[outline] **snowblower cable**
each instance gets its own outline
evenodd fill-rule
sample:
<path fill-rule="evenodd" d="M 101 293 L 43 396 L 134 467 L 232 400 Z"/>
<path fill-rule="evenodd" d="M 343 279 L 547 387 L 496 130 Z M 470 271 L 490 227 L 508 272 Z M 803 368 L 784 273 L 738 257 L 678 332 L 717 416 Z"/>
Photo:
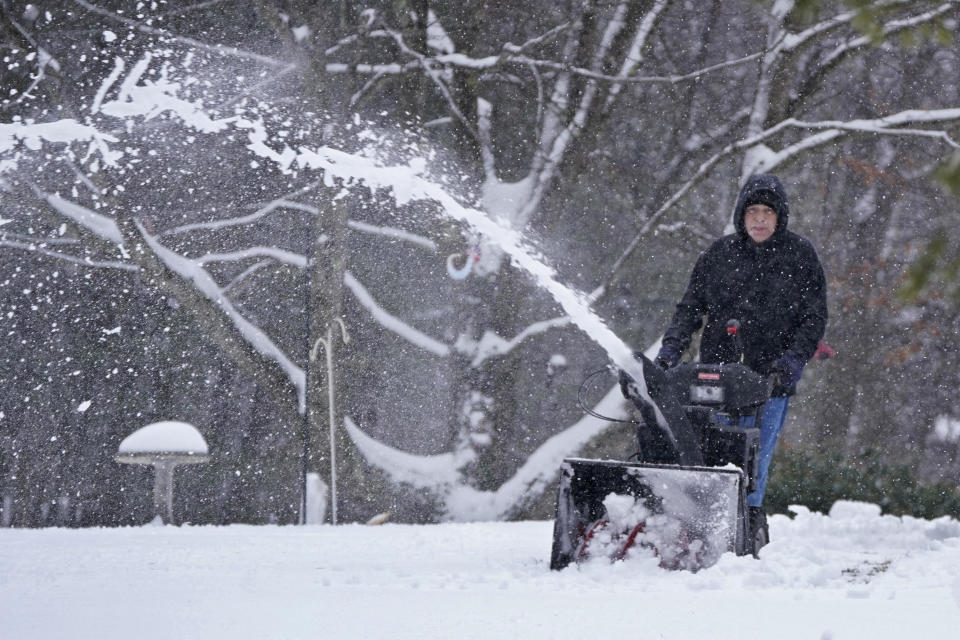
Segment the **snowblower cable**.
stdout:
<path fill-rule="evenodd" d="M 584 412 L 593 417 L 606 421 L 616 423 L 641 424 L 646 424 L 636 420 L 631 420 L 617 419 L 602 415 L 591 409 L 584 403 L 582 395 L 585 387 L 590 380 L 601 373 L 613 371 L 612 365 L 605 365 L 604 367 L 588 374 L 586 378 L 582 381 L 577 393 L 577 399 L 578 405 Z"/>

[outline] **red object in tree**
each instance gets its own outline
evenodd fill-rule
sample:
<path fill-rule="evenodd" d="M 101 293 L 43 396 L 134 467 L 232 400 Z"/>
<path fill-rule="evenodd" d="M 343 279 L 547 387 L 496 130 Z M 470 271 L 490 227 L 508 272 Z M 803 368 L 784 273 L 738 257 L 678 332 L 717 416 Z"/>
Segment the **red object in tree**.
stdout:
<path fill-rule="evenodd" d="M 812 357 L 812 360 L 826 360 L 836 355 L 836 351 L 825 342 L 819 342 L 816 350 Z"/>

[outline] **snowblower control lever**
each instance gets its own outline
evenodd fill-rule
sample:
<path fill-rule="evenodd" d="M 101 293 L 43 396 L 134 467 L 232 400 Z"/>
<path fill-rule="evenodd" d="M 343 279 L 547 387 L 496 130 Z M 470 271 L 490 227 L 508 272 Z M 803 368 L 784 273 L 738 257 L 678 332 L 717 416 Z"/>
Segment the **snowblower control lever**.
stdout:
<path fill-rule="evenodd" d="M 726 325 L 726 331 L 728 335 L 733 342 L 733 347 L 735 354 L 735 361 L 738 362 L 743 363 L 744 359 L 744 350 L 741 336 L 739 335 L 740 323 L 738 319 L 730 319 Z"/>

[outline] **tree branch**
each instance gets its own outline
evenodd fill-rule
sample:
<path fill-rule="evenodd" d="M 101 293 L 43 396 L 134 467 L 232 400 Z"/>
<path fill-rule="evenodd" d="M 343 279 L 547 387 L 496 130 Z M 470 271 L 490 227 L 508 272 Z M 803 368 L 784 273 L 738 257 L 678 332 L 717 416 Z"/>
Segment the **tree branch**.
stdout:
<path fill-rule="evenodd" d="M 903 30 L 915 27 L 933 20 L 956 8 L 957 2 L 948 2 L 933 10 L 909 18 L 891 21 L 884 26 L 881 31 L 883 36 L 888 36 Z M 833 67 L 836 61 L 857 49 L 871 44 L 871 39 L 866 36 L 862 36 L 851 40 L 839 46 L 825 58 L 819 66 L 828 68 Z"/>
<path fill-rule="evenodd" d="M 253 264 L 235 277 L 222 289 L 223 293 L 225 294 L 255 272 L 264 267 L 270 265 L 273 261 L 269 259 L 263 260 Z"/>
<path fill-rule="evenodd" d="M 378 323 L 386 329 L 405 339 L 412 344 L 439 356 L 448 356 L 451 350 L 449 346 L 423 333 L 407 324 L 381 307 L 369 292 L 349 271 L 344 274 L 344 284 L 351 290 L 358 302 L 367 309 Z"/>
<path fill-rule="evenodd" d="M 793 92 L 796 97 L 792 99 L 788 113 L 795 113 L 798 107 L 803 104 L 806 97 L 814 94 L 816 85 L 821 81 L 846 58 L 872 43 L 871 37 L 861 36 L 845 42 L 837 46 L 821 61 L 817 64 L 815 72 L 805 78 Z M 936 19 L 955 7 L 956 2 L 950 2 L 930 11 L 909 18 L 892 21 L 884 26 L 881 32 L 885 38 L 898 32 L 921 25 Z"/>
<path fill-rule="evenodd" d="M 460 110 L 449 89 L 433 68 L 431 59 L 407 46 L 401 34 L 385 28 L 384 31 L 390 35 L 403 53 L 411 57 L 415 58 L 427 76 L 431 79 L 448 103 L 448 107 L 474 139 L 479 142 L 478 133 L 473 125 Z"/>
<path fill-rule="evenodd" d="M 299 210 L 315 215 L 319 215 L 319 210 L 315 207 L 294 201 L 290 199 L 309 192 L 321 184 L 320 180 L 309 184 L 291 193 L 270 201 L 254 212 L 245 216 L 220 220 L 184 225 L 166 230 L 157 234 L 158 237 L 181 234 L 192 231 L 203 230 L 214 231 L 253 223 L 277 209 L 284 208 Z"/>
<path fill-rule="evenodd" d="M 120 223 L 55 195 L 47 195 L 45 199 L 50 206 L 71 220 L 83 231 L 106 242 L 139 248 L 130 252 L 128 263 L 93 263 L 94 266 L 109 266 L 120 269 L 146 272 L 156 284 L 187 306 L 210 337 L 233 359 L 274 395 L 281 410 L 287 410 L 282 401 L 293 390 L 298 391 L 300 412 L 304 410 L 305 375 L 261 329 L 244 318 L 209 274 L 198 264 L 166 248 L 139 223 L 128 220 Z M 295 419 L 296 412 L 292 410 L 287 419 Z M 271 367 L 268 361 L 273 361 L 278 367 Z"/>
<path fill-rule="evenodd" d="M 194 39 L 176 35 L 167 30 L 154 28 L 140 22 L 121 16 L 90 3 L 85 0 L 71 0 L 76 4 L 92 12 L 146 34 L 163 36 L 172 40 L 191 47 L 216 53 L 220 55 L 250 60 L 272 67 L 286 67 L 290 64 L 270 57 L 242 50 L 237 48 L 220 45 L 212 45 Z"/>
<path fill-rule="evenodd" d="M 139 272 L 140 270 L 137 266 L 127 263 L 119 261 L 104 261 L 92 260 L 88 258 L 83 258 L 43 248 L 33 243 L 26 243 L 0 238 L 0 246 L 11 248 L 38 254 L 75 264 L 87 267 L 113 269 L 131 272 Z"/>
<path fill-rule="evenodd" d="M 471 363 L 471 367 L 478 367 L 490 358 L 502 356 L 507 354 L 524 342 L 527 338 L 544 333 L 551 329 L 570 325 L 572 321 L 569 315 L 533 323 L 512 338 L 507 340 L 488 330 L 484 334 L 468 352 L 474 356 Z"/>
<path fill-rule="evenodd" d="M 302 255 L 274 247 L 258 246 L 232 252 L 216 253 L 207 253 L 193 261 L 200 266 L 213 262 L 236 262 L 252 258 L 269 257 L 281 263 L 304 269 L 307 265 L 307 258 Z"/>
<path fill-rule="evenodd" d="M 351 230 L 378 235 L 411 243 L 433 252 L 437 250 L 437 244 L 429 239 L 419 235 L 394 227 L 373 225 L 359 221 L 352 220 L 348 220 L 347 225 Z"/>
<path fill-rule="evenodd" d="M 136 229 L 149 251 L 136 253 L 137 262 L 145 269 L 155 275 L 159 283 L 168 287 L 178 298 L 185 297 L 191 309 L 215 340 L 237 361 L 260 373 L 257 377 L 258 382 L 272 388 L 279 404 L 289 389 L 270 371 L 264 367 L 265 361 L 273 361 L 283 373 L 287 382 L 297 391 L 300 413 L 305 409 L 305 371 L 298 366 L 258 327 L 245 318 L 235 307 L 210 275 L 195 261 L 190 260 L 161 245 L 141 224 L 135 223 Z"/>
<path fill-rule="evenodd" d="M 769 171 L 799 154 L 851 133 L 866 133 L 882 135 L 904 135 L 938 138 L 956 149 L 957 143 L 944 131 L 894 128 L 909 124 L 960 121 L 960 108 L 937 110 L 908 110 L 880 118 L 869 120 L 805 122 L 790 118 L 754 136 L 729 144 L 700 165 L 692 177 L 688 180 L 650 216 L 614 263 L 607 276 L 590 295 L 590 300 L 595 301 L 600 298 L 615 279 L 626 260 L 632 255 L 644 237 L 663 215 L 682 199 L 691 189 L 707 177 L 718 162 L 733 153 L 754 147 L 789 128 L 823 130 L 779 151 L 766 154 L 765 159 L 753 167 L 754 171 Z"/>
<path fill-rule="evenodd" d="M 758 52 L 743 57 L 718 63 L 682 74 L 655 76 L 611 75 L 577 66 L 559 62 L 534 58 L 522 55 L 492 56 L 478 59 L 469 57 L 463 54 L 448 54 L 433 56 L 418 55 L 423 58 L 414 62 L 402 63 L 351 63 L 333 62 L 327 63 L 325 70 L 329 73 L 346 73 L 381 76 L 405 74 L 423 67 L 423 63 L 477 70 L 489 70 L 508 63 L 566 73 L 590 79 L 618 84 L 677 84 L 698 79 L 707 74 L 747 63 L 759 59 L 763 54 Z"/>

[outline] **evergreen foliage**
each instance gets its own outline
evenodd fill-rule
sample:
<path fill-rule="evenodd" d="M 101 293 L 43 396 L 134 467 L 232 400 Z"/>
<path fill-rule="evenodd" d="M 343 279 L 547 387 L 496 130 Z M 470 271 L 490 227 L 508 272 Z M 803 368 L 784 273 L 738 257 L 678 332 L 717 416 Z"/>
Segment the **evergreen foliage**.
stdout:
<path fill-rule="evenodd" d="M 769 513 L 786 513 L 789 505 L 803 505 L 814 511 L 827 513 L 836 500 L 854 500 L 877 504 L 888 514 L 897 516 L 906 515 L 927 519 L 943 516 L 960 517 L 960 487 L 945 482 L 925 483 L 918 477 L 915 466 L 907 463 L 891 463 L 883 460 L 879 449 L 868 449 L 855 456 L 846 456 L 842 452 L 822 453 L 810 448 L 781 445 L 775 455 L 765 498 L 765 507 Z"/>

